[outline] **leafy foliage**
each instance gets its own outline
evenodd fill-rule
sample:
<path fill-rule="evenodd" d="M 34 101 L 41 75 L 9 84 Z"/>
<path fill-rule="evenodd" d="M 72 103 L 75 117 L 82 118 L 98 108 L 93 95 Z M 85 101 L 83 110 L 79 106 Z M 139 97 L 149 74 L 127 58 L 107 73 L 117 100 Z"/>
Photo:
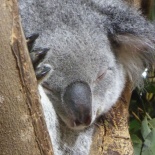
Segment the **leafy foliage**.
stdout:
<path fill-rule="evenodd" d="M 133 91 L 131 102 L 129 110 L 130 110 L 130 120 L 129 129 L 132 141 L 133 142 L 134 152 L 135 155 L 155 155 L 155 70 L 153 67 L 150 72 L 149 70 L 144 84 L 145 85 L 143 90 L 139 90 L 138 88 Z"/>
<path fill-rule="evenodd" d="M 131 102 L 129 110 L 130 110 L 130 118 L 129 129 L 132 141 L 133 142 L 134 152 L 135 155 L 155 155 L 155 68 L 155 64 L 153 64 L 152 69 L 148 70 L 146 74 L 147 75 L 145 79 L 144 85 L 144 89 L 142 90 L 140 90 L 137 88 L 134 90 L 131 98 Z M 151 20 L 155 20 L 155 5 L 152 5 L 150 9 L 149 17 Z M 154 4 L 155 4 L 155 0 L 154 0 Z"/>

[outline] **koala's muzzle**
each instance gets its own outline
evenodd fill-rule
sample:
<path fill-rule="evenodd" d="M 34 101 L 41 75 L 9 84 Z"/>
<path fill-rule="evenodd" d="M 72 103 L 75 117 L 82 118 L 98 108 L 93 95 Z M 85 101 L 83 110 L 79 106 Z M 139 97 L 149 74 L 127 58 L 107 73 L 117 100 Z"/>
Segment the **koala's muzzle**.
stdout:
<path fill-rule="evenodd" d="M 90 87 L 87 83 L 78 81 L 78 82 L 71 83 L 66 89 L 63 97 L 64 103 L 67 109 L 69 117 L 73 117 L 71 119 L 73 120 L 72 125 L 73 123 L 73 127 L 79 126 L 81 125 L 86 126 L 90 125 L 92 117 L 92 96 Z"/>

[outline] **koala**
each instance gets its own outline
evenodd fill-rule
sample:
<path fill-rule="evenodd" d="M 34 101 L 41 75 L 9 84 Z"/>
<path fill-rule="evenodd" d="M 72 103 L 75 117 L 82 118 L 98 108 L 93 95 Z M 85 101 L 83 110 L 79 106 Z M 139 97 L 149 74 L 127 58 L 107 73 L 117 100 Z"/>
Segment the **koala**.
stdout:
<path fill-rule="evenodd" d="M 68 154 L 75 155 L 88 155 L 91 146 L 94 127 L 93 125 L 97 118 L 106 113 L 116 103 L 122 92 L 128 79 L 132 82 L 134 87 L 143 85 L 142 72 L 151 65 L 154 60 L 155 51 L 155 33 L 153 24 L 145 19 L 139 10 L 128 5 L 122 0 L 36 0 L 19 0 L 19 5 L 23 28 L 26 36 L 28 36 L 28 46 L 36 74 L 37 79 L 40 81 L 39 90 L 41 97 L 41 101 L 48 129 L 52 142 L 55 155 L 64 155 Z M 37 33 L 30 35 L 35 32 L 39 33 L 39 38 Z M 41 47 L 42 45 L 49 48 Z"/>

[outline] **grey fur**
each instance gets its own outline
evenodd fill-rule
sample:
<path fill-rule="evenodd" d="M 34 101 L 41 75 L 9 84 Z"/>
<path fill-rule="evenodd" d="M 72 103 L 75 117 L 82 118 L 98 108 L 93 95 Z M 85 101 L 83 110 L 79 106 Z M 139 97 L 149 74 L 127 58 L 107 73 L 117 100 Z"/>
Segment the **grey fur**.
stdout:
<path fill-rule="evenodd" d="M 40 33 L 40 38 L 36 41 L 36 46 L 42 45 L 50 47 L 50 51 L 47 56 L 44 62 L 51 65 L 53 70 L 42 83 L 48 85 L 48 89 L 45 94 L 42 88 L 40 86 L 40 90 L 42 97 L 41 99 L 47 124 L 54 148 L 55 155 L 67 155 L 65 154 L 85 155 L 89 154 L 91 143 L 91 138 L 93 131 L 93 123 L 98 117 L 106 112 L 115 104 L 123 89 L 126 81 L 126 77 L 129 77 L 134 86 L 140 86 L 142 82 L 142 78 L 141 75 L 144 69 L 152 63 L 154 55 L 155 41 L 155 37 L 154 26 L 142 16 L 140 12 L 135 9 L 130 7 L 121 0 L 38 0 L 31 0 L 27 1 L 23 0 L 19 0 L 19 3 L 23 25 L 26 36 L 36 32 Z M 70 122 L 75 121 L 69 111 L 73 112 L 73 109 L 65 108 L 65 104 L 63 98 L 67 86 L 76 81 L 83 81 L 90 85 L 92 96 L 92 114 L 92 125 L 88 127 L 82 124 L 76 127 L 71 126 Z M 77 129 L 81 129 L 81 131 L 76 131 Z M 68 129 L 73 128 L 73 130 Z"/>

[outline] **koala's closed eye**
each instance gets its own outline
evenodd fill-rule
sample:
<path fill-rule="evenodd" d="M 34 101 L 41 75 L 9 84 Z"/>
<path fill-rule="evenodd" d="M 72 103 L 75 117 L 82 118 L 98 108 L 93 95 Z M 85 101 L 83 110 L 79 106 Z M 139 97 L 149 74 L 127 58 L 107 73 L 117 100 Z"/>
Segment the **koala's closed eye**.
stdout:
<path fill-rule="evenodd" d="M 97 75 L 97 79 L 95 80 L 99 81 L 97 80 L 101 81 L 99 80 L 104 80 L 105 75 L 106 77 L 107 72 L 111 71 L 112 69 L 112 67 L 108 67 L 107 69 L 100 69 Z"/>

